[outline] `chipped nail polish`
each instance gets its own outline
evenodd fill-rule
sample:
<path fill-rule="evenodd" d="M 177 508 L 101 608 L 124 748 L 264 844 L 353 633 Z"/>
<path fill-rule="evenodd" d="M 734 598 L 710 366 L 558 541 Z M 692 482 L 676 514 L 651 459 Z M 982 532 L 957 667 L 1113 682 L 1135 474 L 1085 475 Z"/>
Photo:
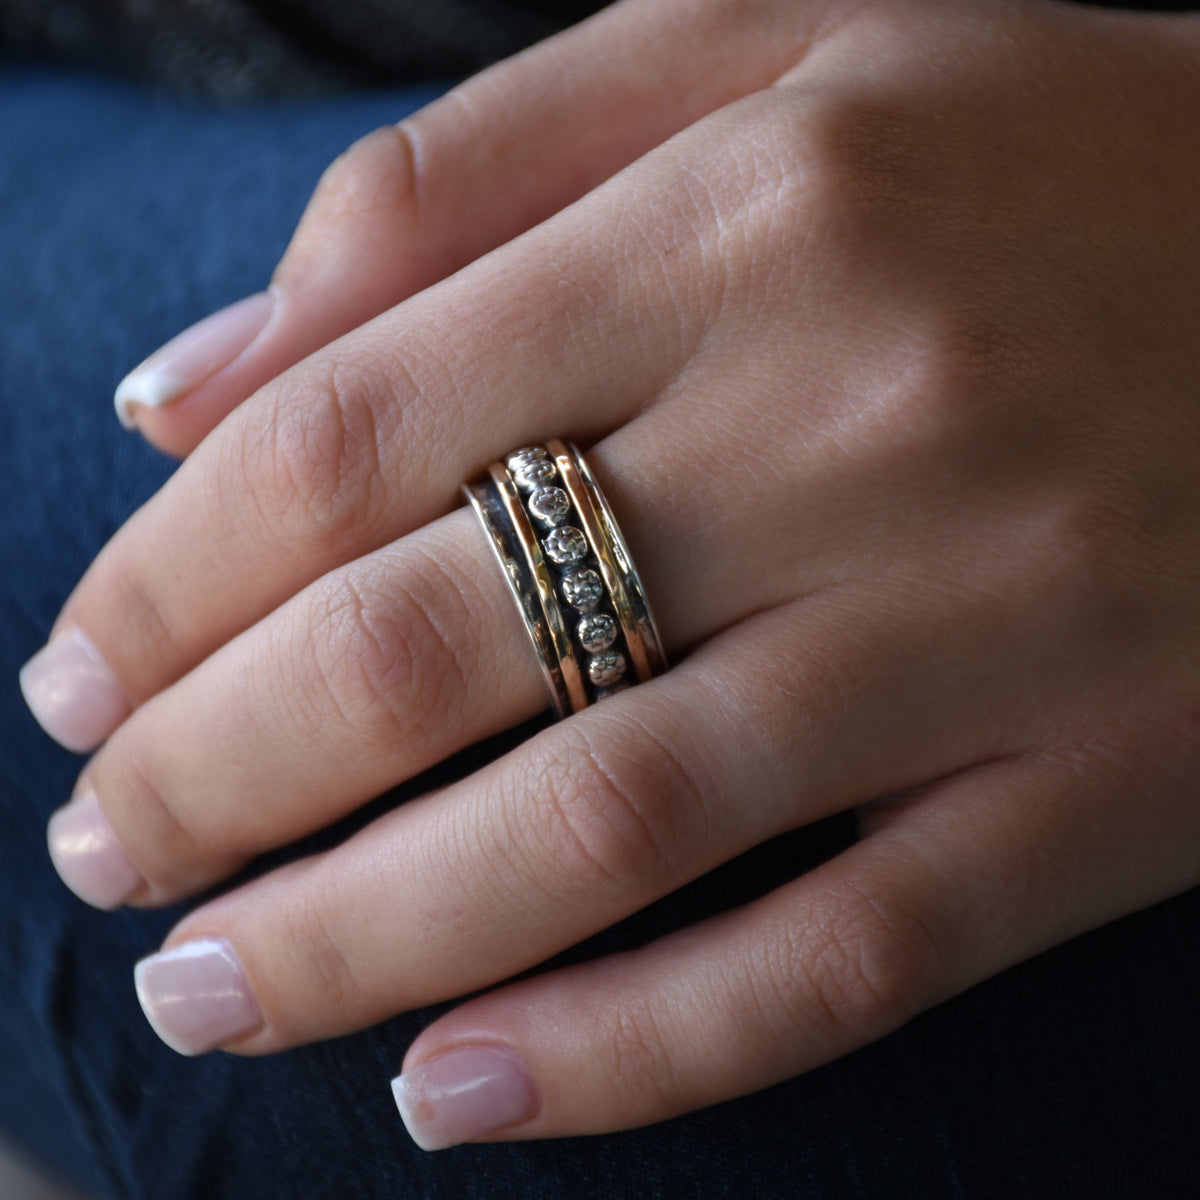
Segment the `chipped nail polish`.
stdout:
<path fill-rule="evenodd" d="M 510 1050 L 496 1046 L 473 1045 L 453 1049 L 396 1077 L 392 1082 L 393 1093 L 401 1116 L 413 1140 L 425 1151 L 450 1147 L 525 1122 L 536 1114 L 539 1104 L 537 1093 L 522 1061 Z"/>

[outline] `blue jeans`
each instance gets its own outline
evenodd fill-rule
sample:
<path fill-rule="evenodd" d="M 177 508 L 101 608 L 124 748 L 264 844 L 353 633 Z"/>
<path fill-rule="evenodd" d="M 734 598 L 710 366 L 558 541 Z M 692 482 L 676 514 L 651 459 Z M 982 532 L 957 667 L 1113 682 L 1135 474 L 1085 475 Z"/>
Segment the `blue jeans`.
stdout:
<path fill-rule="evenodd" d="M 172 464 L 119 428 L 109 404 L 113 382 L 140 357 L 198 317 L 263 285 L 323 165 L 359 134 L 401 115 L 426 97 L 413 90 L 220 110 L 170 101 L 134 86 L 9 62 L 0 79 L 0 720 L 0 1130 L 95 1195 L 155 1200 L 326 1197 L 480 1198 L 695 1197 L 807 1198 L 1168 1197 L 1200 1196 L 1200 1164 L 1193 1152 L 1200 1071 L 1200 893 L 1193 892 L 1090 934 L 993 979 L 846 1059 L 767 1091 L 643 1130 L 589 1139 L 463 1147 L 430 1156 L 413 1147 L 396 1116 L 388 1085 L 410 1039 L 435 1013 L 407 1013 L 363 1033 L 264 1059 L 180 1058 L 158 1042 L 141 1017 L 130 981 L 134 960 L 154 948 L 180 912 L 91 912 L 58 884 L 44 850 L 45 819 L 68 795 L 80 762 L 48 742 L 25 711 L 14 683 L 19 665 L 39 647 L 67 591 L 111 533 L 167 477 Z M 842 817 L 768 844 L 574 950 L 571 959 L 628 946 L 758 894 L 845 846 L 854 830 Z M 442 768 L 462 773 L 504 744 L 503 738 Z"/>

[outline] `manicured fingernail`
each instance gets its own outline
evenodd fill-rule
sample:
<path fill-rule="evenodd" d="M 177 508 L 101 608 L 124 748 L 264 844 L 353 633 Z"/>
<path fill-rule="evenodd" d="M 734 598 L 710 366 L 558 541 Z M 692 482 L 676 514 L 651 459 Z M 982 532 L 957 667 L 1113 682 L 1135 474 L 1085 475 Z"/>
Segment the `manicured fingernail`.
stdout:
<path fill-rule="evenodd" d="M 265 327 L 275 307 L 277 297 L 273 290 L 249 296 L 207 317 L 175 337 L 135 368 L 117 387 L 114 399 L 117 415 L 126 428 L 134 427 L 133 410 L 138 405 L 153 408 L 167 405 L 198 386 L 238 357 Z"/>
<path fill-rule="evenodd" d="M 411 1137 L 425 1151 L 447 1148 L 524 1122 L 535 1116 L 539 1105 L 537 1093 L 522 1061 L 509 1050 L 490 1046 L 469 1046 L 450 1051 L 400 1075 L 392 1081 L 392 1089 L 401 1116 Z"/>
<path fill-rule="evenodd" d="M 111 734 L 130 712 L 130 707 L 114 675 L 90 641 L 78 628 L 71 628 L 56 636 L 24 665 L 19 676 L 21 689 L 28 707 L 45 732 L 66 748 L 80 753 L 90 751 Z"/>
<path fill-rule="evenodd" d="M 48 825 L 47 838 L 52 861 L 63 883 L 82 900 L 98 908 L 110 910 L 119 906 L 137 890 L 142 881 L 139 872 L 123 849 L 92 791 L 87 791 L 52 815 Z"/>
<path fill-rule="evenodd" d="M 225 939 L 211 938 L 186 943 L 141 960 L 135 967 L 135 983 L 139 1001 L 154 1032 L 173 1050 L 188 1056 L 202 1054 L 260 1029 L 263 1019 L 233 947 Z"/>

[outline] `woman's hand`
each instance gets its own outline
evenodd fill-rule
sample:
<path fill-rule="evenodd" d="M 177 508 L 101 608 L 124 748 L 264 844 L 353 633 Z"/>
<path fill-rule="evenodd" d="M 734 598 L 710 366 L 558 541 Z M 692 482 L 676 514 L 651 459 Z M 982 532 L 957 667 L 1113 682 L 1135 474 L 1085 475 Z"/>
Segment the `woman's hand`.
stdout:
<path fill-rule="evenodd" d="M 707 5 L 628 2 L 483 75 L 394 132 L 373 135 L 330 171 L 278 275 L 281 300 L 249 349 L 168 406 L 131 410 L 153 441 L 194 453 L 100 555 L 64 609 L 55 643 L 27 670 L 27 689 L 48 727 L 81 742 L 109 734 L 50 833 L 63 877 L 93 903 L 159 905 L 215 885 L 255 855 L 309 832 L 545 704 L 537 664 L 480 530 L 455 504 L 457 484 L 512 448 L 560 435 L 583 443 L 623 525 L 677 666 L 661 677 L 552 727 L 471 777 L 385 815 L 338 848 L 269 874 L 190 913 L 141 973 L 143 1001 L 172 1045 L 258 1054 L 360 1028 L 396 1012 L 501 983 L 763 840 L 840 810 L 859 809 L 863 838 L 851 849 L 761 900 L 636 951 L 502 985 L 434 1022 L 410 1048 L 399 1093 L 411 1130 L 428 1147 L 477 1137 L 538 1138 L 632 1127 L 768 1085 L 881 1036 L 916 1012 L 1049 945 L 1200 882 L 1200 268 L 1197 20 L 1107 14 L 1044 3 L 912 0 Z M 316 351 L 239 405 L 251 384 Z"/>

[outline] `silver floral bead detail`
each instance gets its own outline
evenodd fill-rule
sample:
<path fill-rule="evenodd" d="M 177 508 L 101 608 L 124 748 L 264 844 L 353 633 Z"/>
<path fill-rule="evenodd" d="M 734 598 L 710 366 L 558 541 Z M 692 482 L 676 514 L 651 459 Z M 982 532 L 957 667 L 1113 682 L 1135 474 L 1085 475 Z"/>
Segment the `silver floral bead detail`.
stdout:
<path fill-rule="evenodd" d="M 510 454 L 505 461 L 506 468 L 514 474 L 519 470 L 529 464 L 540 461 L 546 461 L 550 458 L 547 450 L 539 446 L 522 448 Z"/>
<path fill-rule="evenodd" d="M 543 486 L 534 491 L 528 502 L 529 511 L 539 522 L 548 527 L 556 526 L 564 520 L 570 511 L 570 503 L 567 493 L 561 488 L 550 486 Z"/>
<path fill-rule="evenodd" d="M 624 656 L 616 651 L 605 651 L 589 659 L 587 667 L 589 679 L 595 687 L 608 688 L 618 683 L 625 674 L 626 664 Z"/>
<path fill-rule="evenodd" d="M 547 483 L 555 477 L 557 473 L 554 463 L 545 459 L 534 459 L 525 461 L 510 469 L 514 481 L 520 489 L 527 492 Z"/>
<path fill-rule="evenodd" d="M 605 613 L 594 613 L 582 618 L 577 625 L 576 634 L 583 648 L 590 653 L 597 653 L 608 649 L 615 641 L 617 634 L 617 626 L 613 617 Z"/>
<path fill-rule="evenodd" d="M 603 588 L 599 575 L 591 568 L 576 568 L 565 575 L 561 582 L 562 593 L 567 603 L 578 611 L 586 613 L 594 609 L 602 598 Z"/>
<path fill-rule="evenodd" d="M 543 541 L 543 548 L 552 561 L 560 565 L 574 563 L 585 557 L 588 551 L 588 545 L 584 534 L 574 526 L 564 525 L 553 530 Z"/>

